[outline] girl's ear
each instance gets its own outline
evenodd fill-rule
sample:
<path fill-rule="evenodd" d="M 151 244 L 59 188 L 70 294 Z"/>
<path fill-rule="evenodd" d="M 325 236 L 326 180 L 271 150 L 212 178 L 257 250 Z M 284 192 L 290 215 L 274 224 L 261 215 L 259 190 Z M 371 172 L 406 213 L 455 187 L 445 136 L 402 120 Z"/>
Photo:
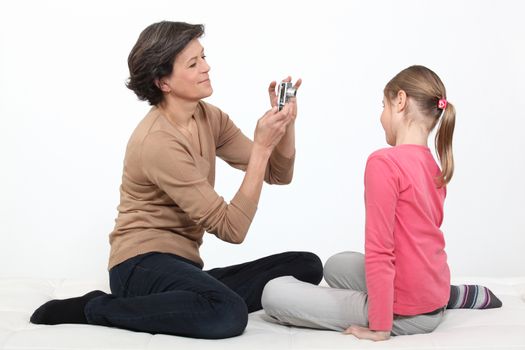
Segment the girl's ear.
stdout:
<path fill-rule="evenodd" d="M 162 92 L 166 93 L 170 93 L 171 91 L 171 89 L 169 85 L 165 79 L 161 78 L 162 79 L 155 79 L 154 83 Z"/>
<path fill-rule="evenodd" d="M 399 90 L 398 94 L 397 94 L 395 106 L 396 106 L 396 112 L 400 113 L 401 112 L 405 111 L 407 106 L 407 95 L 405 91 L 403 90 Z"/>

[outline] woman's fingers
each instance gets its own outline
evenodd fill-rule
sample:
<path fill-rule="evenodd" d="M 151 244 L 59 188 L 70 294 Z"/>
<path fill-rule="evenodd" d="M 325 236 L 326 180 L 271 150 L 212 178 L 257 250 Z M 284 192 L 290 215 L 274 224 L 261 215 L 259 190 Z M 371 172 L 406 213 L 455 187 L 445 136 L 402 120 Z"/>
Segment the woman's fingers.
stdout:
<path fill-rule="evenodd" d="M 290 120 L 290 112 L 292 107 L 290 105 L 286 104 L 282 109 L 280 112 L 275 105 L 272 109 L 268 110 L 263 117 L 264 118 L 268 118 L 270 123 L 286 122 L 287 124 Z"/>
<path fill-rule="evenodd" d="M 268 91 L 270 100 L 270 103 L 272 107 L 276 105 L 277 104 L 277 100 L 276 89 L 277 83 L 276 81 L 272 81 L 269 85 L 268 87 Z M 302 79 L 300 78 L 295 82 L 294 86 L 293 84 L 294 89 L 298 89 L 300 87 L 302 83 Z M 284 82 L 289 82 L 293 81 L 291 76 L 287 76 L 281 81 Z"/>
<path fill-rule="evenodd" d="M 276 81 L 272 81 L 269 86 L 268 89 L 269 96 L 270 100 L 270 104 L 273 108 L 277 103 L 277 98 L 275 90 L 276 88 L 277 83 Z"/>
<path fill-rule="evenodd" d="M 300 78 L 299 78 L 294 85 L 294 87 L 296 90 L 300 88 L 298 87 L 300 87 L 302 83 L 302 79 Z"/>
<path fill-rule="evenodd" d="M 291 122 L 290 107 L 285 106 L 280 112 L 277 107 L 274 107 L 265 113 L 258 122 L 255 133 L 255 141 L 272 148 L 278 143 L 286 131 L 287 125 Z"/>

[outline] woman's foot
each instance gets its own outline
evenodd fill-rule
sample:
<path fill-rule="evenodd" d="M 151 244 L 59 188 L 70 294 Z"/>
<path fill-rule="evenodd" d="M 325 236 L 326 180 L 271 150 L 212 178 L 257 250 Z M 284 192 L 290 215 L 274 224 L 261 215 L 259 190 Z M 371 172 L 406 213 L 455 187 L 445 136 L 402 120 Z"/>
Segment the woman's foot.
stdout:
<path fill-rule="evenodd" d="M 60 300 L 52 300 L 47 302 L 38 308 L 33 314 L 30 319 L 31 323 L 52 325 L 68 323 L 84 324 L 88 324 L 84 311 L 86 304 L 91 300 L 95 298 L 107 294 L 101 291 L 97 290 L 88 293 L 83 296 Z"/>

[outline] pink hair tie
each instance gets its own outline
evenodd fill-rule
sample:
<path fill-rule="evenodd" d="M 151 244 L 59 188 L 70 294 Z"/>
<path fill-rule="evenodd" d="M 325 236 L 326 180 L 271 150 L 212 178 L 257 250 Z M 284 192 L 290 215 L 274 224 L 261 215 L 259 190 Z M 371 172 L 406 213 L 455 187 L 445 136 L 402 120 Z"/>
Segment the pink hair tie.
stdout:
<path fill-rule="evenodd" d="M 438 102 L 438 108 L 443 110 L 446 109 L 447 105 L 447 100 L 445 98 L 441 98 Z"/>

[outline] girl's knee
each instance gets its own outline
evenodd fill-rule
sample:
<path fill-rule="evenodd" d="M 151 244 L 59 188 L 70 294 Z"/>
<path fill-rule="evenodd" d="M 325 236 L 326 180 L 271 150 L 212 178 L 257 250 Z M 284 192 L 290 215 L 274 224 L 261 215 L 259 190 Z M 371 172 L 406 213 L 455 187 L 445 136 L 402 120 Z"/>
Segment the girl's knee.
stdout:
<path fill-rule="evenodd" d="M 354 269 L 364 269 L 364 254 L 358 252 L 347 251 L 338 253 L 329 258 L 325 264 L 323 272 L 324 278 L 330 285 L 330 281 L 332 281 L 343 274 L 348 273 L 349 270 Z"/>
<path fill-rule="evenodd" d="M 272 310 L 280 309 L 280 304 L 283 299 L 283 295 L 287 293 L 286 291 L 290 283 L 297 281 L 294 277 L 290 276 L 282 276 L 269 281 L 265 286 L 261 298 L 261 302 L 262 306 L 266 313 L 271 314 Z"/>

